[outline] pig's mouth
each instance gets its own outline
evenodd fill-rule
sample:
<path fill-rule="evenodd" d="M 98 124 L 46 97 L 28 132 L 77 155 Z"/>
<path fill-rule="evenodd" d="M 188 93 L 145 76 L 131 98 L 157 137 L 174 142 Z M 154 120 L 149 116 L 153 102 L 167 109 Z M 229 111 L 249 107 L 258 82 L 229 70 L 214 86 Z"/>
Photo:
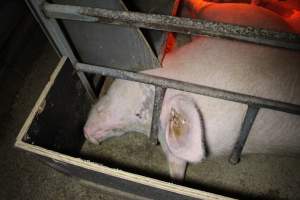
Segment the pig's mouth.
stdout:
<path fill-rule="evenodd" d="M 92 135 L 88 134 L 84 134 L 86 139 L 92 143 L 95 144 L 99 144 L 107 138 L 108 137 L 105 137 L 107 131 L 101 131 L 103 130 L 99 131 L 95 132 L 96 133 Z"/>
<path fill-rule="evenodd" d="M 122 135 L 123 130 L 119 128 L 116 128 L 112 129 L 100 130 L 91 135 L 86 133 L 84 134 L 86 139 L 89 141 L 94 144 L 98 144 L 98 145 L 102 142 L 107 139 L 115 136 L 119 136 Z"/>

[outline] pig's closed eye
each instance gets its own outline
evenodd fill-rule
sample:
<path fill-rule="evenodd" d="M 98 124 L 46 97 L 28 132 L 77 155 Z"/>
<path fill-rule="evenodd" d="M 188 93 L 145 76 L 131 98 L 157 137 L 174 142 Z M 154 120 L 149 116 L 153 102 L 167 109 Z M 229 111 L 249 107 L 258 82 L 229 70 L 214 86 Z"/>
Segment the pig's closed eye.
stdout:
<path fill-rule="evenodd" d="M 140 113 L 136 113 L 136 115 L 135 113 L 136 117 L 138 117 L 140 120 L 142 117 Z"/>

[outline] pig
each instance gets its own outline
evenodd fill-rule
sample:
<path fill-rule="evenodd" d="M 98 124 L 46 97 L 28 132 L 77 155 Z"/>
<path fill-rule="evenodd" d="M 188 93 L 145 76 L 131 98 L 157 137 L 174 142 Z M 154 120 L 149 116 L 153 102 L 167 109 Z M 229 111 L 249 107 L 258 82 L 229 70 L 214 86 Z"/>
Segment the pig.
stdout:
<path fill-rule="evenodd" d="M 300 58 L 299 53 L 283 49 L 274 48 L 236 41 L 201 36 L 196 38 L 191 42 L 167 54 L 163 61 L 163 68 L 144 71 L 144 73 L 241 93 L 300 105 Z M 247 109 L 247 105 L 238 103 L 171 89 L 167 89 L 163 103 L 160 118 L 159 141 L 169 163 L 169 171 L 172 178 L 180 180 L 184 178 L 186 168 L 188 163 L 197 163 L 208 157 L 230 155 L 238 136 L 241 125 Z M 154 95 L 154 86 L 123 80 L 115 80 L 108 92 L 92 108 L 84 128 L 85 137 L 91 142 L 96 144 L 110 137 L 119 136 L 129 131 L 140 132 L 150 136 L 151 123 Z M 300 116 L 277 111 L 265 109 L 260 110 L 252 128 L 243 153 L 270 153 L 284 155 L 298 155 L 300 151 Z M 265 22 L 267 27 L 274 27 L 281 30 L 288 30 L 289 26 L 281 19 L 268 14 L 262 14 L 266 10 L 260 7 L 253 10 L 253 5 L 249 5 L 248 9 L 243 6 L 244 12 L 232 12 L 241 7 L 230 4 L 231 9 L 215 9 L 212 4 L 209 12 L 216 12 L 216 14 L 203 14 L 208 20 L 218 15 L 223 15 L 228 23 L 241 23 L 250 21 L 252 26 L 263 25 L 261 21 Z M 259 23 L 252 18 L 256 16 L 254 12 L 261 17 Z M 251 15 L 246 14 L 248 18 L 242 17 L 245 12 L 252 12 Z"/>
<path fill-rule="evenodd" d="M 263 7 L 278 14 L 284 18 L 289 24 L 292 28 L 293 29 L 292 31 L 296 33 L 300 33 L 300 1 L 298 0 L 287 0 L 283 1 L 279 0 L 252 0 L 252 4 Z"/>
<path fill-rule="evenodd" d="M 277 13 L 282 16 L 286 17 L 290 16 L 293 12 L 293 10 L 300 10 L 300 1 L 298 0 L 252 0 L 252 4 L 258 5 L 273 11 L 276 13 Z"/>
<path fill-rule="evenodd" d="M 222 4 L 214 3 L 216 4 L 210 4 L 206 6 L 196 14 L 197 18 L 206 19 L 210 21 L 218 21 L 240 25 L 247 26 L 253 26 L 257 28 L 264 28 L 273 30 L 278 31 L 283 31 L 287 32 L 292 30 L 289 24 L 279 15 L 267 9 L 255 5 L 230 3 Z M 238 21 L 234 19 L 239 16 L 241 17 Z M 234 11 L 234 14 L 230 14 Z"/>
<path fill-rule="evenodd" d="M 294 32 L 300 34 L 300 9 L 298 10 L 294 10 L 293 14 L 290 17 L 286 18 L 286 20 L 290 25 L 293 28 Z"/>

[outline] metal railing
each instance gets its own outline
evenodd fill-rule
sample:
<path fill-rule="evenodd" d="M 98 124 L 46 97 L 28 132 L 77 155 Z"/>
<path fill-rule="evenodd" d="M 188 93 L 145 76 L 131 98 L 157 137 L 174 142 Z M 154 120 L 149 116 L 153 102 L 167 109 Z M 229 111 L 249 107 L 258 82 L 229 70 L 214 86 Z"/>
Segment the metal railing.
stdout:
<path fill-rule="evenodd" d="M 292 33 L 279 32 L 255 28 L 215 22 L 210 22 L 203 20 L 175 17 L 171 16 L 147 14 L 127 11 L 116 11 L 104 9 L 68 5 L 50 4 L 42 0 L 27 0 L 28 5 L 36 13 L 36 17 L 61 54 L 69 57 L 78 73 L 81 80 L 91 98 L 95 99 L 95 95 L 85 77 L 83 72 L 88 73 L 100 74 L 104 76 L 109 76 L 120 79 L 124 79 L 154 85 L 155 87 L 155 95 L 152 122 L 150 138 L 153 143 L 157 143 L 157 137 L 159 125 L 159 117 L 164 95 L 166 89 L 169 88 L 190 92 L 221 99 L 247 104 L 248 108 L 240 131 L 240 135 L 232 151 L 229 161 L 234 164 L 239 162 L 241 153 L 257 114 L 260 108 L 266 108 L 294 114 L 300 115 L 300 106 L 292 104 L 233 92 L 205 86 L 149 75 L 110 68 L 79 63 L 73 53 L 69 45 L 55 19 L 77 20 L 92 23 L 103 23 L 136 27 L 188 34 L 197 35 L 204 35 L 238 40 L 271 46 L 291 49 L 294 50 L 300 50 L 300 36 Z"/>
<path fill-rule="evenodd" d="M 272 30 L 254 28 L 249 26 L 241 26 L 225 23 L 215 22 L 198 19 L 185 18 L 172 16 L 140 13 L 139 12 L 119 11 L 96 8 L 77 6 L 54 4 L 45 3 L 42 8 L 46 16 L 51 18 L 71 20 L 81 21 L 93 23 L 102 23 L 127 26 L 141 28 L 160 30 L 164 31 L 195 35 L 203 35 L 240 40 L 254 43 L 286 48 L 300 50 L 300 36 L 293 33 L 270 31 Z"/>

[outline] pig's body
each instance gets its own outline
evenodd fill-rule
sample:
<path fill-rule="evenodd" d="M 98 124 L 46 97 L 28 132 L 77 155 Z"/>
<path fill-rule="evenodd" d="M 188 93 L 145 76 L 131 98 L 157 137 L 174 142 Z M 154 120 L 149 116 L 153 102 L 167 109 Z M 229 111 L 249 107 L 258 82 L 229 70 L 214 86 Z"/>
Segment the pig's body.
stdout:
<path fill-rule="evenodd" d="M 151 70 L 144 72 L 154 75 L 227 90 L 296 104 L 300 104 L 300 53 L 234 41 L 204 37 L 198 37 L 192 42 L 166 55 L 162 68 Z M 159 139 L 163 149 L 169 159 L 171 177 L 182 178 L 184 174 L 184 170 L 187 162 L 200 162 L 206 155 L 211 156 L 228 155 L 232 150 L 238 136 L 247 106 L 242 104 L 203 96 L 171 89 L 167 89 L 160 118 L 161 128 Z M 95 143 L 102 141 L 108 137 L 117 136 L 129 131 L 141 132 L 149 136 L 152 116 L 154 90 L 152 86 L 121 80 L 116 80 L 111 87 L 107 95 L 96 104 L 92 110 L 85 126 L 85 137 Z M 271 110 L 261 109 L 251 131 L 243 153 L 272 153 L 289 155 L 300 153 L 300 117 L 298 116 Z M 270 26 L 275 26 L 276 21 L 268 16 L 266 23 Z M 277 27 L 285 28 L 289 26 L 280 20 Z M 225 19 L 240 20 L 240 16 Z M 264 12 L 259 9 L 255 12 Z M 184 103 L 186 98 L 186 108 Z"/>
<path fill-rule="evenodd" d="M 191 43 L 166 56 L 164 63 L 164 68 L 154 70 L 147 72 L 152 74 L 174 79 L 242 93 L 296 104 L 300 104 L 300 58 L 299 53 L 285 50 L 266 47 L 256 45 L 212 38 L 199 38 Z M 189 93 L 184 94 L 191 97 L 195 100 L 203 116 L 205 130 L 206 142 L 210 155 L 218 155 L 230 153 L 238 135 L 247 106 L 242 104 L 198 95 Z M 300 153 L 300 117 L 295 115 L 265 109 L 261 109 L 255 122 L 244 152 L 259 153 L 278 153 L 283 154 Z M 182 92 L 169 89 L 166 94 L 165 99 L 166 105 L 169 98 Z"/>

